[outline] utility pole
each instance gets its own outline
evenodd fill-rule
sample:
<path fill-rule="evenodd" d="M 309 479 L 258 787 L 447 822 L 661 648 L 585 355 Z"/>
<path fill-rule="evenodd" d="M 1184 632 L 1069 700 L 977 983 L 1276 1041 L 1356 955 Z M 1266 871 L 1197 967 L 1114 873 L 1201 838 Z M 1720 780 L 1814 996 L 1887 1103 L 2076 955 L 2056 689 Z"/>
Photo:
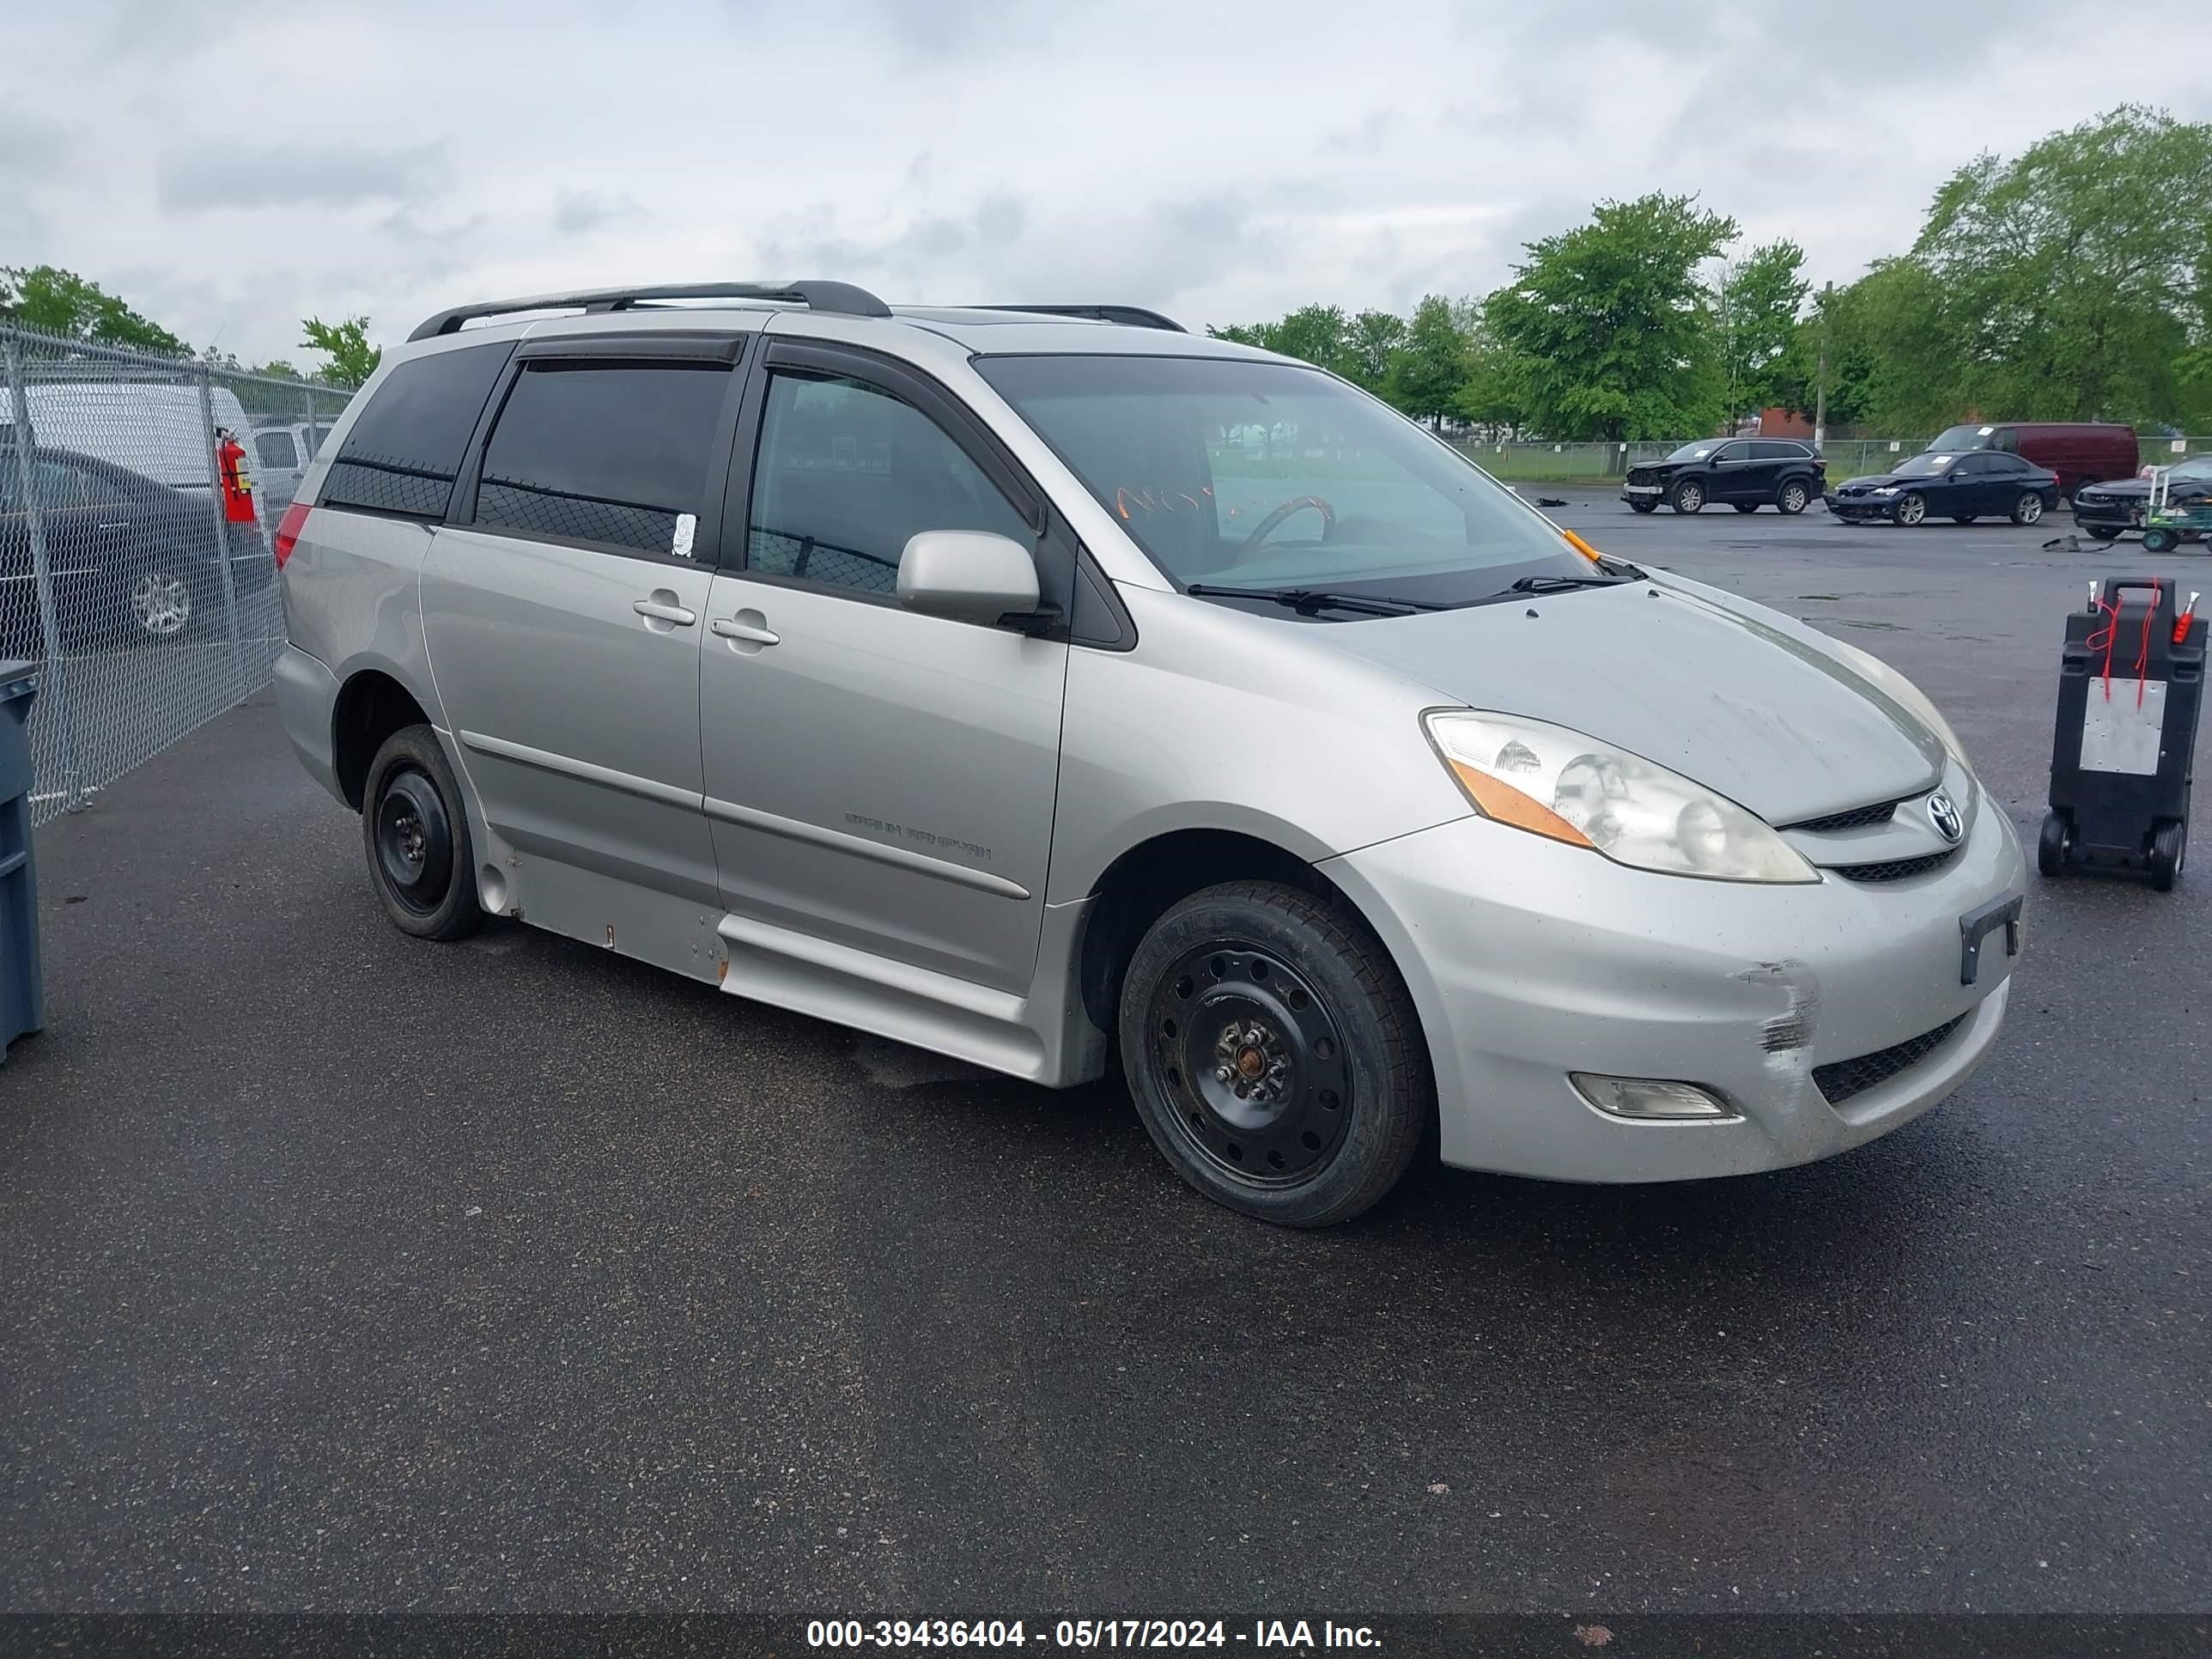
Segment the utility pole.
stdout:
<path fill-rule="evenodd" d="M 1828 350 L 1828 310 L 1832 294 L 1832 281 L 1824 285 L 1819 303 L 1820 322 L 1820 341 L 1816 380 L 1816 406 L 1814 415 L 1814 442 L 1816 448 L 1824 444 Z"/>

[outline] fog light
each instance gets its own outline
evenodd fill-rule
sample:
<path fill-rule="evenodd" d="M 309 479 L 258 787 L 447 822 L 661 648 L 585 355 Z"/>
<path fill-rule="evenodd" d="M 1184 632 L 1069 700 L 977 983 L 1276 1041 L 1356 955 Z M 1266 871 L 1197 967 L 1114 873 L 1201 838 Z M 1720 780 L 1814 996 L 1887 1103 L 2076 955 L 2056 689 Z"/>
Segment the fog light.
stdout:
<path fill-rule="evenodd" d="M 1740 1116 L 1714 1094 L 1695 1085 L 1680 1082 L 1578 1073 L 1570 1073 L 1570 1081 L 1586 1101 L 1601 1111 L 1621 1118 L 1643 1121 L 1729 1120 Z"/>

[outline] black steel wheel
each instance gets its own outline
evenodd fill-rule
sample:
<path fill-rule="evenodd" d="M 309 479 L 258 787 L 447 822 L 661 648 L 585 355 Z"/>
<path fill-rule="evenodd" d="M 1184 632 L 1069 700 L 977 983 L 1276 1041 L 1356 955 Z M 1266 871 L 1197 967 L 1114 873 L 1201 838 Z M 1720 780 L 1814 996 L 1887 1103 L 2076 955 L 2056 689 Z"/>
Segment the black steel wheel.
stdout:
<path fill-rule="evenodd" d="M 2071 850 L 2072 833 L 2070 823 L 2056 811 L 2047 813 L 2042 824 L 2038 844 L 2038 868 L 2044 877 L 2056 878 L 2065 873 Z"/>
<path fill-rule="evenodd" d="M 2170 821 L 2159 826 L 2153 835 L 2148 859 L 2148 870 L 2152 888 L 2161 892 L 2172 890 L 2185 862 L 2186 825 L 2179 821 Z"/>
<path fill-rule="evenodd" d="M 1669 497 L 1669 504 L 1677 514 L 1693 514 L 1702 510 L 1707 499 L 1705 487 L 1700 481 L 1692 478 L 1682 480 L 1675 485 Z"/>
<path fill-rule="evenodd" d="M 392 921 L 415 937 L 442 940 L 461 937 L 482 925 L 470 836 L 455 778 L 431 727 L 422 725 L 404 728 L 386 740 L 372 763 L 363 797 L 363 830 L 373 884 Z"/>
<path fill-rule="evenodd" d="M 1785 516 L 1794 516 L 1803 512 L 1812 499 L 1812 493 L 1808 484 L 1799 480 L 1785 481 L 1778 493 L 1776 503 L 1778 511 Z"/>
<path fill-rule="evenodd" d="M 1152 927 L 1133 956 L 1124 979 L 1120 1012 L 1121 1059 L 1140 1117 L 1154 1143 L 1187 1182 L 1227 1207 L 1288 1226 L 1322 1226 L 1349 1219 L 1374 1205 L 1401 1177 L 1435 1110 L 1426 1052 L 1405 985 L 1378 939 L 1342 904 L 1279 884 L 1239 881 L 1206 890 L 1176 904 Z"/>

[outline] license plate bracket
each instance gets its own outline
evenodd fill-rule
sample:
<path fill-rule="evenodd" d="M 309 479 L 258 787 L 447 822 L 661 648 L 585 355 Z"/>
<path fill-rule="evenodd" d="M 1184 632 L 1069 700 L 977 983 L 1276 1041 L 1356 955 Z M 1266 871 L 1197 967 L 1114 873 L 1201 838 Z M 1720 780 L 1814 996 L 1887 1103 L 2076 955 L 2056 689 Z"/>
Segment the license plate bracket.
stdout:
<path fill-rule="evenodd" d="M 2001 927 L 2004 929 L 2006 957 L 2017 957 L 2021 949 L 2021 922 L 2024 896 L 2016 895 L 1994 900 L 1960 917 L 1961 947 L 1960 981 L 1964 986 L 1974 986 L 1978 978 L 1983 943 L 1991 933 Z"/>

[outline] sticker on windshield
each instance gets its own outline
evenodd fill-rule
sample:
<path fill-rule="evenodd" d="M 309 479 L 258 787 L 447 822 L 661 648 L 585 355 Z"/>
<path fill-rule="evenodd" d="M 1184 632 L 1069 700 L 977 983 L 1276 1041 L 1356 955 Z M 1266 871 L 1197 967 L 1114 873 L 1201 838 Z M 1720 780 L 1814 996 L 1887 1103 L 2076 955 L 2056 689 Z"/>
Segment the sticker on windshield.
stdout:
<path fill-rule="evenodd" d="M 1984 426 L 1978 428 L 1978 435 L 1987 437 L 1994 432 L 1993 427 Z"/>

